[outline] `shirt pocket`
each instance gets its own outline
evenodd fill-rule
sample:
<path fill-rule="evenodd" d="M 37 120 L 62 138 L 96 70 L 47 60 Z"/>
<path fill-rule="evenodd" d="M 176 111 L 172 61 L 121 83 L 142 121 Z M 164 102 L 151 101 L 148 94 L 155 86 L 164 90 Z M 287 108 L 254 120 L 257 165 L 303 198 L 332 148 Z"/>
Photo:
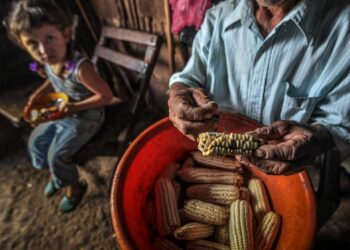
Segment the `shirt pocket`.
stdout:
<path fill-rule="evenodd" d="M 288 82 L 286 82 L 286 89 L 283 98 L 282 106 L 281 111 L 281 120 L 294 120 L 303 123 L 307 122 L 311 116 L 316 106 L 320 99 L 319 93 L 298 93 L 295 91 L 295 87 Z"/>

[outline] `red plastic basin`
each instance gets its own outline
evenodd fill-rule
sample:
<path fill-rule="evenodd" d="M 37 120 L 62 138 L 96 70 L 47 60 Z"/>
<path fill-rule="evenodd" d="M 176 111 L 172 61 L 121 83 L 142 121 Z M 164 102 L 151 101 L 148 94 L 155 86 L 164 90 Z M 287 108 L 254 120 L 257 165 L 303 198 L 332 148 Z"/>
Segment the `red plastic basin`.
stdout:
<path fill-rule="evenodd" d="M 129 147 L 122 158 L 119 164 L 113 180 L 111 195 L 111 209 L 113 224 L 117 241 L 122 249 L 139 249 L 152 250 L 153 234 L 145 221 L 146 201 L 151 194 L 155 182 L 162 169 L 173 161 L 181 161 L 187 156 L 189 151 L 196 149 L 196 143 L 191 141 L 181 134 L 171 123 L 167 117 L 145 130 Z M 306 171 L 288 176 L 277 176 L 267 175 L 256 169 L 251 168 L 249 171 L 264 182 L 269 194 L 273 210 L 282 216 L 281 228 L 274 249 L 295 249 L 300 250 L 312 248 L 313 240 L 315 235 L 316 221 L 315 197 L 312 185 Z M 254 129 L 260 125 L 244 116 L 223 114 L 221 120 L 220 130 L 227 132 L 245 132 Z"/>

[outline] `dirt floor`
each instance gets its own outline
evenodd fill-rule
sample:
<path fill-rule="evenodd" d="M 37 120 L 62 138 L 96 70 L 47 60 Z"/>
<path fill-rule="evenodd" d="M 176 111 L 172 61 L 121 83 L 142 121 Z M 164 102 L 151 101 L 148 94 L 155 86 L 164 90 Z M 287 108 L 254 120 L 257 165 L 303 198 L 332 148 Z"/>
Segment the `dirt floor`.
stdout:
<path fill-rule="evenodd" d="M 116 249 L 109 211 L 108 185 L 113 167 L 111 157 L 100 157 L 90 161 L 85 166 L 80 168 L 81 177 L 89 183 L 88 190 L 81 204 L 73 213 L 63 214 L 56 209 L 62 197 L 63 191 L 50 198 L 43 197 L 43 190 L 49 178 L 49 171 L 39 171 L 32 168 L 24 148 L 17 152 L 2 158 L 0 162 L 0 190 L 1 194 L 0 203 L 0 249 L 78 249 Z"/>

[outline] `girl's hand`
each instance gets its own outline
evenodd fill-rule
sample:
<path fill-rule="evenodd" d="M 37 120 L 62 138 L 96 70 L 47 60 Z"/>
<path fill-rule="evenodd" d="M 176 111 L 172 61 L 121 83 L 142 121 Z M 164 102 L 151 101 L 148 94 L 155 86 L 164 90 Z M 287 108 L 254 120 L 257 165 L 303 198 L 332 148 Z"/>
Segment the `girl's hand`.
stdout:
<path fill-rule="evenodd" d="M 64 109 L 64 115 L 66 116 L 70 116 L 74 114 L 79 112 L 79 110 L 77 108 L 75 103 L 67 103 L 67 104 Z"/>
<path fill-rule="evenodd" d="M 29 114 L 31 109 L 33 105 L 40 96 L 36 95 L 31 95 L 29 98 L 27 103 L 25 107 L 24 108 L 24 118 L 27 122 L 31 122 L 31 121 L 26 119 L 27 117 L 31 117 L 30 116 Z"/>

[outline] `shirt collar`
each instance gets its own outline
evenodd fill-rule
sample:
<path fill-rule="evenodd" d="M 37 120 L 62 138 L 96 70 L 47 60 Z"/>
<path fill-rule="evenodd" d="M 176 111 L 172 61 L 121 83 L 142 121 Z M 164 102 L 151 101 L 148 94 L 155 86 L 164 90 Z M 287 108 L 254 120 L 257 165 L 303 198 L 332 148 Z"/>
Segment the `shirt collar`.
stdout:
<path fill-rule="evenodd" d="M 240 0 L 236 7 L 233 2 L 232 11 L 225 20 L 223 26 L 224 31 L 226 31 L 234 24 L 240 21 L 243 26 L 248 27 L 255 21 L 255 16 L 253 12 L 253 5 L 255 0 Z M 303 0 L 290 11 L 286 17 L 284 17 L 280 24 L 288 21 L 292 21 L 297 27 L 304 36 L 308 43 L 311 38 L 311 34 L 303 22 L 310 9 L 311 3 L 312 0 Z"/>

